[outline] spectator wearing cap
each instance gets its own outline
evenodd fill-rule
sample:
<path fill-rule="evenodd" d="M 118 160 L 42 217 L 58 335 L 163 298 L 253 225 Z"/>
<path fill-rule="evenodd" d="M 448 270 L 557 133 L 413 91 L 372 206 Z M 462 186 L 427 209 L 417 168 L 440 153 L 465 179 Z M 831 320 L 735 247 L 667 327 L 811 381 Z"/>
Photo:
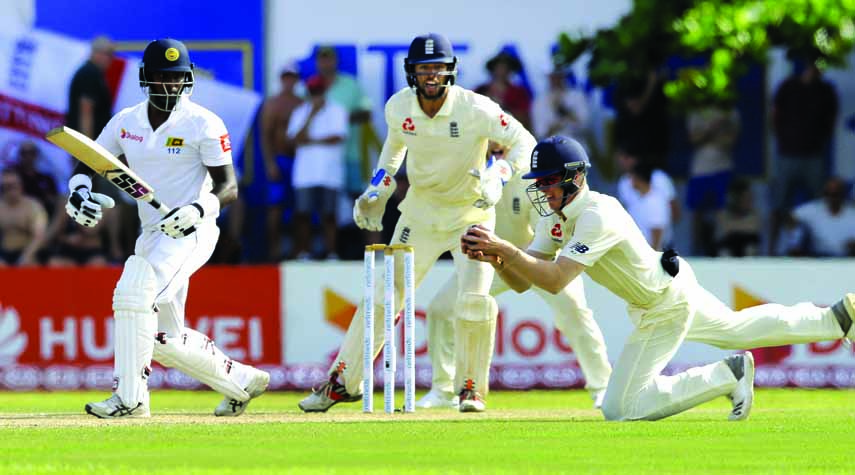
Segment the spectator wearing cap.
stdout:
<path fill-rule="evenodd" d="M 378 150 L 382 144 L 370 122 L 372 105 L 370 99 L 364 92 L 355 77 L 340 70 L 337 51 L 334 46 L 326 45 L 318 48 L 316 56 L 316 65 L 318 73 L 328 83 L 327 98 L 344 107 L 348 114 L 349 127 L 344 146 L 345 190 L 354 198 L 363 192 L 370 178 L 371 162 L 368 151 L 372 147 Z"/>
<path fill-rule="evenodd" d="M 503 50 L 486 62 L 486 68 L 490 74 L 490 80 L 476 88 L 475 92 L 489 97 L 499 104 L 503 110 L 509 113 L 519 120 L 527 129 L 531 130 L 530 110 L 532 101 L 530 95 L 526 89 L 512 81 L 513 75 L 522 72 L 522 65 L 520 61 L 515 55 Z"/>
<path fill-rule="evenodd" d="M 261 114 L 262 154 L 268 185 L 266 201 L 267 208 L 266 225 L 266 233 L 268 248 L 268 260 L 279 260 L 281 256 L 282 225 L 284 206 L 289 200 L 290 185 L 288 181 L 295 152 L 293 144 L 286 141 L 286 133 L 291 115 L 296 108 L 302 103 L 302 99 L 294 92 L 300 79 L 298 64 L 293 61 L 284 65 L 280 72 L 280 91 L 263 102 Z"/>
<path fill-rule="evenodd" d="M 309 98 L 293 111 L 287 129 L 287 138 L 295 148 L 295 158 L 292 177 L 295 199 L 293 257 L 301 260 L 310 258 L 312 254 L 311 229 L 311 215 L 316 212 L 319 216 L 323 233 L 324 253 L 327 258 L 337 258 L 337 230 L 336 211 L 338 198 L 344 186 L 344 140 L 347 135 L 348 119 L 347 111 L 339 104 L 325 97 L 327 86 L 324 76 L 316 75 L 305 81 Z"/>

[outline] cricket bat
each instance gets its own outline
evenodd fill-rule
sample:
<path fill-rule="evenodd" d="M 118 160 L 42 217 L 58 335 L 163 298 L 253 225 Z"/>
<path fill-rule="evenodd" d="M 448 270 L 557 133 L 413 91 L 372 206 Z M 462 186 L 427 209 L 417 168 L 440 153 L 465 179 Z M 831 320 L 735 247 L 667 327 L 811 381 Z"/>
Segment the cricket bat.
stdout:
<path fill-rule="evenodd" d="M 102 146 L 82 133 L 68 127 L 62 126 L 49 131 L 46 135 L 46 139 L 70 154 L 136 200 L 148 203 L 164 216 L 172 210 L 156 199 L 154 193 L 154 189 Z"/>

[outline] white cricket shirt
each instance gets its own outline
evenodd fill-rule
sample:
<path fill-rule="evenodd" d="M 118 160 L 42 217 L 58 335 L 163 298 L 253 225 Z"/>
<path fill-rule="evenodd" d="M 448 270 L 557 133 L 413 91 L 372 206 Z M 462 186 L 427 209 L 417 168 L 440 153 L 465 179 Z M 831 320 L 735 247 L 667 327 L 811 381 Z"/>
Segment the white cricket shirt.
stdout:
<path fill-rule="evenodd" d="M 672 180 L 667 173 L 659 169 L 654 169 L 651 175 L 651 189 L 656 191 L 666 198 L 669 203 L 676 197 L 676 191 Z M 617 187 L 617 197 L 624 206 L 628 209 L 636 203 L 640 199 L 641 195 L 632 185 L 631 179 L 628 174 L 624 174 L 619 179 Z"/>
<path fill-rule="evenodd" d="M 566 221 L 556 213 L 540 220 L 535 231 L 535 237 L 529 249 L 553 257 L 560 251 L 560 256 L 564 256 L 586 266 L 585 272 L 596 282 L 605 287 L 631 305 L 647 309 L 657 302 L 673 280 L 661 267 L 660 254 L 651 248 L 632 219 L 617 200 L 610 196 L 590 191 L 586 185 L 576 198 L 562 210 Z"/>
<path fill-rule="evenodd" d="M 214 188 L 206 167 L 232 164 L 230 137 L 223 122 L 216 114 L 192 102 L 185 97 L 180 100 L 180 107 L 171 113 L 169 119 L 155 131 L 151 129 L 147 113 L 148 100 L 123 110 L 112 117 L 96 141 L 116 156 L 124 155 L 130 168 L 154 188 L 156 197 L 167 206 L 175 208 L 189 204 Z M 143 228 L 157 223 L 163 218 L 154 208 L 138 202 L 139 217 Z M 205 215 L 204 220 L 214 220 L 217 216 Z"/>
<path fill-rule="evenodd" d="M 406 197 L 399 207 L 402 212 L 411 216 L 418 216 L 421 221 L 441 229 L 456 229 L 462 226 L 487 220 L 493 212 L 476 208 L 472 204 L 481 197 L 479 180 L 470 174 L 471 169 L 484 169 L 488 141 L 492 140 L 508 148 L 506 158 L 514 168 L 514 173 L 528 168 L 531 152 L 536 143 L 532 135 L 514 118 L 488 98 L 458 86 L 450 86 L 444 104 L 433 118 L 428 117 L 420 107 L 416 93 L 410 88 L 404 88 L 386 101 L 385 112 L 388 131 L 378 163 L 378 168 L 385 168 L 391 175 L 397 171 L 406 155 L 407 159 L 407 171 L 410 187 Z"/>

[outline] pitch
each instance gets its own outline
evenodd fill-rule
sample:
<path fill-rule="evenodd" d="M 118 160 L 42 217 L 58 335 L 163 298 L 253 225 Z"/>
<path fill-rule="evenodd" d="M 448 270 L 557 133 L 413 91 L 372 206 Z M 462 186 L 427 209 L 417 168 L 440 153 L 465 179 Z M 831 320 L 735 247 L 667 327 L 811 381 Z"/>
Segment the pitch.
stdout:
<path fill-rule="evenodd" d="M 246 415 L 236 419 L 216 418 L 210 413 L 221 397 L 211 392 L 153 391 L 151 419 L 103 421 L 81 414 L 84 403 L 103 398 L 101 393 L 0 393 L 0 474 L 229 474 L 312 473 L 371 474 L 524 473 L 626 473 L 638 474 L 733 473 L 851 473 L 851 456 L 849 448 L 855 417 L 851 390 L 760 390 L 750 420 L 741 424 L 726 421 L 729 405 L 724 399 L 659 422 L 608 423 L 593 409 L 584 391 L 491 392 L 489 411 L 483 414 L 461 414 L 444 410 L 420 411 L 414 414 L 362 415 L 359 403 L 337 406 L 326 414 L 301 414 L 296 405 L 303 393 L 270 393 L 253 402 Z"/>

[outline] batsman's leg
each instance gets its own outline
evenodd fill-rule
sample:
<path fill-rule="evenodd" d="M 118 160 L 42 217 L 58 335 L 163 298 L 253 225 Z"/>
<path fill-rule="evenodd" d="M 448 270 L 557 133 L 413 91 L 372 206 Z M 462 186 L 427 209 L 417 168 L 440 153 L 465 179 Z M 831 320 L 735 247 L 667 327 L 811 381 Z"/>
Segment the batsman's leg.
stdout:
<path fill-rule="evenodd" d="M 586 381 L 585 387 L 590 393 L 596 408 L 601 407 L 602 403 L 612 370 L 608 358 L 607 350 L 602 332 L 593 317 L 593 312 L 587 305 L 584 289 L 584 284 L 582 278 L 576 278 L 558 294 L 552 294 L 536 287 L 535 290 L 552 309 L 556 328 L 567 338 L 575 354 Z"/>
<path fill-rule="evenodd" d="M 149 375 L 153 348 L 153 337 L 156 331 L 157 321 L 154 312 L 154 305 L 157 288 L 157 283 L 153 268 L 144 258 L 133 255 L 126 262 L 121 276 L 114 291 L 113 304 L 115 324 L 115 360 L 114 367 L 116 382 L 115 395 L 101 403 L 92 403 L 85 405 L 86 412 L 101 418 L 106 418 L 149 415 L 147 379 Z"/>
<path fill-rule="evenodd" d="M 454 390 L 454 326 L 455 316 L 454 312 L 457 293 L 457 275 L 454 273 L 428 305 L 426 322 L 427 330 L 427 344 L 432 367 L 432 381 L 431 390 L 416 403 L 419 408 L 454 407 L 457 395 Z"/>
<path fill-rule="evenodd" d="M 154 359 L 164 366 L 177 369 L 207 385 L 225 397 L 213 412 L 218 416 L 238 416 L 244 412 L 250 400 L 263 394 L 269 382 L 269 374 L 265 372 L 231 359 L 226 355 L 205 335 L 192 329 L 183 327 L 184 306 L 187 290 L 186 286 L 169 302 L 158 303 L 159 330 L 154 347 Z"/>

